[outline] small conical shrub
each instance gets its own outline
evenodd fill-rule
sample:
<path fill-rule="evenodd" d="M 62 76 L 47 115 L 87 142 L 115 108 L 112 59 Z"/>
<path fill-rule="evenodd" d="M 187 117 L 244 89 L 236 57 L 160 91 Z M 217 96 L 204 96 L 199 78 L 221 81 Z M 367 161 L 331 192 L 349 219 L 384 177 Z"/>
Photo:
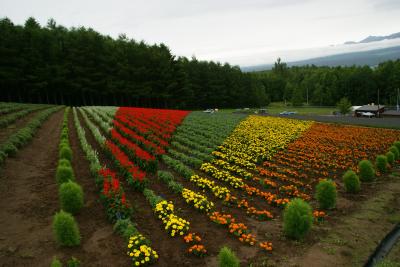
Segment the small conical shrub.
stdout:
<path fill-rule="evenodd" d="M 392 144 L 398 149 L 399 153 L 400 151 L 400 141 L 397 141 Z"/>
<path fill-rule="evenodd" d="M 51 267 L 62 267 L 62 263 L 55 257 L 54 257 L 51 264 Z"/>
<path fill-rule="evenodd" d="M 239 260 L 233 251 L 229 248 L 225 246 L 221 248 L 219 253 L 218 256 L 218 266 L 221 267 L 238 267 L 240 266 L 240 262 Z"/>
<path fill-rule="evenodd" d="M 387 162 L 391 165 L 393 165 L 394 161 L 395 161 L 395 157 L 394 153 L 393 153 L 390 151 L 386 153 Z"/>
<path fill-rule="evenodd" d="M 294 239 L 300 239 L 304 237 L 311 228 L 313 221 L 312 208 L 308 203 L 301 199 L 294 199 L 288 203 L 284 211 L 283 217 L 283 221 L 284 225 L 283 226 L 284 234 L 288 237 Z"/>
<path fill-rule="evenodd" d="M 69 213 L 74 214 L 78 213 L 83 206 L 84 202 L 83 197 L 83 192 L 81 187 L 76 183 L 70 180 L 70 181 L 66 182 L 62 184 L 61 185 L 59 189 L 59 196 L 61 207 L 64 210 Z"/>
<path fill-rule="evenodd" d="M 394 155 L 394 160 L 399 160 L 400 158 L 400 151 L 397 147 L 393 145 L 393 147 L 392 145 L 389 149 L 390 153 L 391 151 Z"/>
<path fill-rule="evenodd" d="M 58 166 L 56 172 L 56 179 L 58 184 L 61 185 L 61 184 L 69 181 L 70 180 L 74 180 L 73 168 L 66 166 Z"/>
<path fill-rule="evenodd" d="M 58 163 L 58 166 L 62 166 L 71 167 L 71 162 L 69 160 L 62 158 L 64 159 L 60 159 Z"/>
<path fill-rule="evenodd" d="M 383 155 L 379 155 L 376 157 L 376 161 L 375 164 L 378 171 L 382 173 L 386 173 L 387 171 L 387 163 L 388 165 L 387 157 Z"/>
<path fill-rule="evenodd" d="M 356 193 L 360 191 L 360 182 L 359 178 L 355 172 L 351 170 L 349 170 L 344 174 L 343 179 L 344 185 L 346 192 L 352 193 Z"/>
<path fill-rule="evenodd" d="M 372 164 L 369 160 L 362 160 L 361 162 L 360 160 L 359 166 L 358 164 L 360 180 L 363 182 L 369 182 L 374 180 L 375 176 L 375 172 L 374 168 Z"/>
<path fill-rule="evenodd" d="M 337 193 L 336 186 L 333 181 L 329 180 L 323 180 L 318 183 L 318 184 L 316 188 L 316 199 L 318 200 L 320 208 L 325 209 L 327 209 L 334 208 L 336 204 Z"/>
<path fill-rule="evenodd" d="M 72 150 L 68 147 L 70 146 L 63 146 L 60 148 L 59 157 L 61 159 L 66 159 L 70 161 L 72 160 Z"/>
<path fill-rule="evenodd" d="M 56 213 L 53 219 L 53 231 L 56 241 L 58 245 L 67 247 L 78 246 L 80 243 L 80 238 L 81 240 L 79 229 L 77 224 L 73 216 L 65 211 L 61 210 L 60 212 Z"/>

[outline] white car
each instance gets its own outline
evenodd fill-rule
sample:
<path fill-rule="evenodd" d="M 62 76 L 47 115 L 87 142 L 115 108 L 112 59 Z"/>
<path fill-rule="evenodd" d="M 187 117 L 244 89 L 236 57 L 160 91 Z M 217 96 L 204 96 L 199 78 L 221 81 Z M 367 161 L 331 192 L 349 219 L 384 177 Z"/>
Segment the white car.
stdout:
<path fill-rule="evenodd" d="M 375 116 L 375 114 L 371 112 L 361 112 L 361 114 L 360 112 L 361 116 L 365 117 L 369 117 L 370 118 Z"/>

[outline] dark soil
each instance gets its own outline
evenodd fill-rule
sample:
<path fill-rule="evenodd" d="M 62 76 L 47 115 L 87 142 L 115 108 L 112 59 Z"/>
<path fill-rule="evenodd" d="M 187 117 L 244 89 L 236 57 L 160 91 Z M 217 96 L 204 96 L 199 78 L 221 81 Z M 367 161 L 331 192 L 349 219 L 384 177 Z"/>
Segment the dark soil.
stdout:
<path fill-rule="evenodd" d="M 18 152 L 16 158 L 9 158 L 1 170 L 0 187 L 1 198 L 0 205 L 0 266 L 49 266 L 52 256 L 56 254 L 57 249 L 53 239 L 51 225 L 53 216 L 59 207 L 57 194 L 58 188 L 54 178 L 58 155 L 58 144 L 62 121 L 63 109 L 49 117 L 38 131 L 30 144 Z"/>

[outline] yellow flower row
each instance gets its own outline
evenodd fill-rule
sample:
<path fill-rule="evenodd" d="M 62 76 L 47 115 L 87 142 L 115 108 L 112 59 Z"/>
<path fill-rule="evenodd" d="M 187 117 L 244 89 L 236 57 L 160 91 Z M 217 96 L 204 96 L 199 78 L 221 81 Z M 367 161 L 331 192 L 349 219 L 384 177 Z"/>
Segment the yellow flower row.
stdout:
<path fill-rule="evenodd" d="M 174 205 L 170 202 L 165 201 L 167 200 L 163 200 L 158 203 L 157 204 L 154 210 L 154 211 L 160 220 L 161 219 L 165 227 L 164 226 L 165 229 L 171 236 L 172 237 L 180 235 L 184 235 L 189 229 L 189 227 L 190 223 L 186 220 L 183 219 L 179 217 L 174 214 Z"/>
<path fill-rule="evenodd" d="M 254 176 L 251 173 L 243 169 L 236 165 L 233 165 L 223 160 L 219 159 L 214 159 L 216 160 L 211 161 L 211 163 L 221 168 L 230 172 L 238 175 L 246 179 L 250 179 Z"/>
<path fill-rule="evenodd" d="M 244 157 L 248 157 L 249 158 L 249 160 L 245 160 L 241 157 L 239 157 L 231 155 L 226 155 L 228 154 L 218 151 L 213 151 L 212 154 L 214 157 L 222 159 L 230 163 L 234 163 L 234 164 L 246 169 L 251 170 L 256 170 L 257 167 L 256 164 L 252 163 L 250 160 L 250 157 L 247 155 L 242 153 Z M 218 149 L 222 150 L 220 151 L 228 152 L 228 150 L 222 146 L 219 146 Z"/>
<path fill-rule="evenodd" d="M 303 132 L 311 126 L 313 122 L 282 118 L 272 117 L 250 116 L 247 119 L 242 121 L 218 149 L 220 151 L 224 153 L 228 156 L 238 157 L 251 162 L 256 163 L 263 161 L 261 160 L 269 159 L 278 151 L 285 148 L 287 144 L 295 139 Z"/>
<path fill-rule="evenodd" d="M 207 197 L 201 194 L 195 192 L 185 188 L 182 191 L 182 196 L 185 200 L 187 203 L 192 205 L 197 209 L 201 211 L 209 212 L 214 207 L 214 203 L 213 202 L 208 200 Z"/>
<path fill-rule="evenodd" d="M 221 199 L 225 199 L 227 195 L 231 195 L 231 193 L 229 189 L 228 188 L 216 185 L 215 182 L 203 177 L 199 177 L 198 175 L 193 175 L 190 177 L 190 181 L 196 184 L 198 187 L 212 191 L 212 192 L 217 198 Z"/>
<path fill-rule="evenodd" d="M 203 163 L 199 170 L 201 170 L 209 174 L 213 177 L 219 180 L 221 180 L 228 183 L 233 187 L 235 188 L 239 188 L 243 187 L 244 183 L 242 179 L 234 176 L 229 173 L 228 171 L 220 170 L 216 167 L 213 165 L 209 163 Z"/>
<path fill-rule="evenodd" d="M 127 254 L 131 259 L 134 266 L 146 265 L 150 264 L 154 262 L 158 259 L 158 255 L 156 251 L 152 249 L 149 245 L 150 242 L 144 236 L 140 234 L 136 234 L 136 235 L 130 237 L 129 239 L 128 246 L 128 250 Z"/>

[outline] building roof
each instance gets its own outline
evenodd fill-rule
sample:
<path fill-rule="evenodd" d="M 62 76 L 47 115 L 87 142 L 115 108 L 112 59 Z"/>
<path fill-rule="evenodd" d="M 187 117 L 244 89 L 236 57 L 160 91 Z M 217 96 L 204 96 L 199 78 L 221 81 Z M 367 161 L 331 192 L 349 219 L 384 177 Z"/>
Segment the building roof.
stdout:
<path fill-rule="evenodd" d="M 379 110 L 384 108 L 384 105 L 365 105 L 361 107 L 355 110 L 358 111 L 364 112 L 376 111 L 374 112 L 378 111 L 378 106 L 379 108 Z"/>

